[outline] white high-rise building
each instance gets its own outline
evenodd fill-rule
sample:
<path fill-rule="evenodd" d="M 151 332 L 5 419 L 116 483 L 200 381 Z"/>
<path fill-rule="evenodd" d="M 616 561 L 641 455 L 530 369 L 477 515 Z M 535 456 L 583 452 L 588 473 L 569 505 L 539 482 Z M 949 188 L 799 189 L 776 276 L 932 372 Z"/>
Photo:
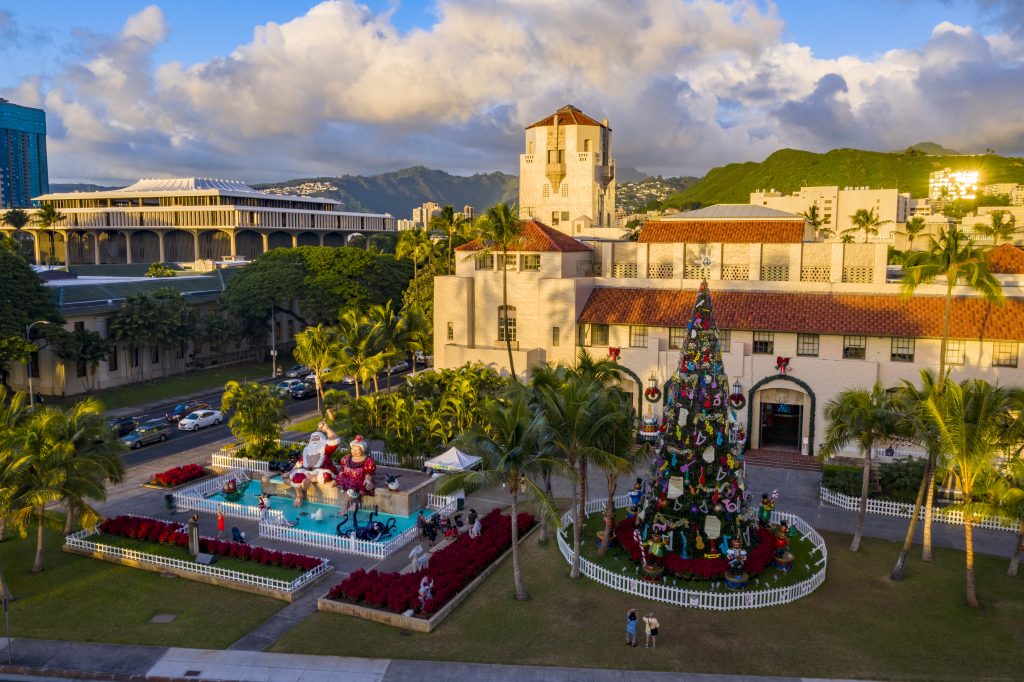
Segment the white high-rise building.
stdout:
<path fill-rule="evenodd" d="M 855 228 L 852 217 L 859 209 L 872 210 L 881 222 L 876 240 L 890 240 L 894 231 L 912 214 L 910 209 L 912 200 L 908 193 L 901 193 L 896 189 L 875 189 L 866 187 L 813 186 L 800 188 L 799 192 L 787 195 L 773 190 L 761 190 L 750 193 L 750 203 L 796 214 L 803 214 L 813 206 L 817 206 L 818 214 L 823 222 L 821 227 L 830 231 L 834 239 L 839 239 L 843 232 Z"/>
<path fill-rule="evenodd" d="M 611 130 L 606 119 L 600 122 L 586 115 L 576 107 L 568 105 L 525 128 L 525 153 L 520 156 L 520 183 L 519 198 L 520 216 L 525 219 L 533 218 L 571 236 L 596 236 L 618 238 L 622 233 L 615 220 L 615 182 L 614 161 L 611 155 Z"/>

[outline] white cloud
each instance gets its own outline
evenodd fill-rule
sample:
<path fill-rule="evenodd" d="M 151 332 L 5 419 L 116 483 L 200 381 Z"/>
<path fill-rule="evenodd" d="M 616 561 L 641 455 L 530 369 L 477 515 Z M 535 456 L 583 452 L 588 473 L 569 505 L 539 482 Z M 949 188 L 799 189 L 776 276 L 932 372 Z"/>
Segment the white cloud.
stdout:
<path fill-rule="evenodd" d="M 442 0 L 435 25 L 401 34 L 391 23 L 390 13 L 376 14 L 352 0 L 325 1 L 294 20 L 257 26 L 252 41 L 217 59 L 187 67 L 175 62 L 154 64 L 152 54 L 169 33 L 162 11 L 153 5 L 128 18 L 117 36 L 90 42 L 83 62 L 46 81 L 32 78 L 18 87 L 20 101 L 45 101 L 51 128 L 51 174 L 60 178 L 129 179 L 143 175 L 183 173 L 241 177 L 251 181 L 322 174 L 365 173 L 418 164 L 458 171 L 501 169 L 515 173 L 523 127 L 568 101 L 613 124 L 617 162 L 667 174 L 701 173 L 714 164 L 761 158 L 784 145 L 821 150 L 843 145 L 892 150 L 927 138 L 968 151 L 993 146 L 1005 154 L 1024 150 L 1024 81 L 1024 51 L 1008 35 L 983 36 L 970 27 L 939 23 L 925 46 L 891 51 L 875 59 L 817 59 L 807 47 L 781 42 L 782 22 L 773 7 L 749 0 L 730 3 L 596 0 L 585 5 L 537 0 Z"/>

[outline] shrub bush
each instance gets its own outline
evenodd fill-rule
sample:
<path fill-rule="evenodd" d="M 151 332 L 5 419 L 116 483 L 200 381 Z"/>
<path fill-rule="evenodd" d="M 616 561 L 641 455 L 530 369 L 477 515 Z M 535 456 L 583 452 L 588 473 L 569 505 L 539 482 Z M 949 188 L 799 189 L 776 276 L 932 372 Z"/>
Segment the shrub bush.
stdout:
<path fill-rule="evenodd" d="M 329 591 L 328 598 L 401 613 L 409 609 L 417 610 L 417 615 L 427 617 L 441 608 L 511 547 L 511 518 L 495 509 L 481 518 L 481 536 L 473 539 L 467 533 L 460 534 L 452 543 L 432 554 L 427 568 L 411 573 L 381 573 L 375 570 L 367 571 L 359 569 Z M 421 607 L 418 592 L 421 579 L 425 575 L 434 580 L 433 597 Z M 535 518 L 527 513 L 519 513 L 518 518 L 519 532 L 524 535 L 535 523 Z"/>
<path fill-rule="evenodd" d="M 860 496 L 861 492 L 863 473 L 863 469 L 857 466 L 837 465 L 826 464 L 823 468 L 822 485 L 832 491 L 855 497 Z"/>
<path fill-rule="evenodd" d="M 306 572 L 315 568 L 325 561 L 321 558 L 312 556 L 278 551 L 231 541 L 225 541 L 207 537 L 200 537 L 200 551 L 223 556 L 236 558 L 270 566 L 282 566 Z M 145 517 L 123 515 L 102 521 L 98 529 L 105 534 L 188 548 L 188 535 L 183 524 L 175 522 L 167 522 Z"/>
<path fill-rule="evenodd" d="M 926 465 L 926 460 L 906 457 L 895 460 L 880 467 L 881 478 L 882 498 L 905 503 L 914 503 Z"/>
<path fill-rule="evenodd" d="M 166 487 L 175 487 L 204 476 L 208 473 L 203 466 L 195 463 L 191 463 L 156 474 L 153 477 L 149 482 L 152 485 L 158 485 Z"/>

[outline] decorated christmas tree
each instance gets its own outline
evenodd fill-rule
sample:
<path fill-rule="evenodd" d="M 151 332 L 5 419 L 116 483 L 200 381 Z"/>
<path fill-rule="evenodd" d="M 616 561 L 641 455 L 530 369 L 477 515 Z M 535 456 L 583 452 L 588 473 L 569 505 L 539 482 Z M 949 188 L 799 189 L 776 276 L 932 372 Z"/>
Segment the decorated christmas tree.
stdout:
<path fill-rule="evenodd" d="M 710 577 L 726 573 L 728 550 L 744 554 L 762 541 L 754 516 L 747 509 L 742 464 L 745 434 L 729 404 L 729 381 L 723 363 L 710 293 L 705 280 L 699 289 L 677 369 L 667 387 L 665 409 L 649 476 L 645 484 L 638 481 L 635 497 L 643 496 L 634 518 L 632 545 L 638 552 L 648 579 L 659 580 L 662 570 L 680 574 Z"/>

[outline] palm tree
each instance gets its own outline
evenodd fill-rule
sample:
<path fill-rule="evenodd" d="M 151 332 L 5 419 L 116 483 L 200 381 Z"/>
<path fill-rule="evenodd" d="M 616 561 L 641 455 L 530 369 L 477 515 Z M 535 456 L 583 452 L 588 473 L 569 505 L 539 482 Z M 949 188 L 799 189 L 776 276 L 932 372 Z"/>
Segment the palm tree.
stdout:
<path fill-rule="evenodd" d="M 0 542 L 6 540 L 6 525 L 12 502 L 19 488 L 24 461 L 19 462 L 18 451 L 12 447 L 13 435 L 28 416 L 26 405 L 26 394 L 22 392 L 11 393 L 0 385 Z"/>
<path fill-rule="evenodd" d="M 447 234 L 447 255 L 448 273 L 454 273 L 454 257 L 453 252 L 455 235 L 461 233 L 470 222 L 467 218 L 460 213 L 456 213 L 452 205 L 445 205 L 441 210 L 440 214 L 431 218 L 430 223 L 431 229 L 441 230 Z"/>
<path fill-rule="evenodd" d="M 50 230 L 59 223 L 65 220 L 66 216 L 58 211 L 52 204 L 44 204 L 31 216 L 31 221 L 37 225 L 43 230 Z M 50 264 L 53 264 L 55 260 L 55 236 L 50 234 Z"/>
<path fill-rule="evenodd" d="M 913 251 L 913 244 L 915 239 L 923 233 L 927 226 L 924 216 L 913 216 L 906 221 L 903 231 L 897 231 L 897 233 L 907 238 L 908 242 L 908 251 Z"/>
<path fill-rule="evenodd" d="M 900 295 L 910 298 L 919 286 L 932 283 L 940 278 L 944 278 L 946 286 L 943 326 L 939 357 L 939 373 L 936 385 L 940 392 L 945 387 L 946 371 L 946 353 L 949 337 L 954 285 L 965 284 L 990 303 L 1001 304 L 1004 299 L 1000 282 L 989 272 L 985 252 L 975 247 L 974 242 L 954 226 L 948 230 L 942 228 L 937 238 L 928 234 L 928 245 L 926 249 L 910 253 L 904 261 Z M 929 485 L 927 491 L 923 536 L 922 561 L 931 561 L 931 522 L 934 493 L 934 486 Z M 935 460 L 931 457 L 923 475 L 926 482 L 934 476 Z"/>
<path fill-rule="evenodd" d="M 509 384 L 506 394 L 485 404 L 483 427 L 478 426 L 455 442 L 469 453 L 484 458 L 481 470 L 457 473 L 447 476 L 438 488 L 439 494 L 449 494 L 461 489 L 470 490 L 501 485 L 509 492 L 511 501 L 512 564 L 516 600 L 528 600 L 522 572 L 519 553 L 518 511 L 520 495 L 525 494 L 540 514 L 553 519 L 557 514 L 554 502 L 537 486 L 536 479 L 546 467 L 556 467 L 559 463 L 539 453 L 537 446 L 542 437 L 543 419 L 531 409 L 526 388 L 517 384 Z"/>
<path fill-rule="evenodd" d="M 386 387 L 389 391 L 391 387 L 391 372 L 393 360 L 403 354 L 408 346 L 408 341 L 402 317 L 392 308 L 392 302 L 388 301 L 383 305 L 375 305 L 370 307 L 367 314 L 368 321 L 376 326 L 379 337 L 379 341 L 383 349 L 381 358 L 387 371 L 386 378 Z"/>
<path fill-rule="evenodd" d="M 480 235 L 485 251 L 497 251 L 501 253 L 502 288 L 502 307 L 499 322 L 508 353 L 510 375 L 518 379 L 515 369 L 512 351 L 512 341 L 509 329 L 507 271 L 508 253 L 515 245 L 523 233 L 523 224 L 513 206 L 507 203 L 501 203 L 489 208 L 479 223 Z"/>
<path fill-rule="evenodd" d="M 647 447 L 636 445 L 635 436 L 635 410 L 629 397 L 624 393 L 615 389 L 609 389 L 606 394 L 607 400 L 606 409 L 615 416 L 606 426 L 599 441 L 599 447 L 616 457 L 604 460 L 600 466 L 606 477 L 608 494 L 604 513 L 607 518 L 614 519 L 615 510 L 614 499 L 619 476 L 632 473 L 647 453 Z M 611 540 L 613 527 L 605 529 L 598 552 L 601 557 L 606 554 Z"/>
<path fill-rule="evenodd" d="M 431 321 L 418 309 L 406 306 L 402 312 L 402 320 L 405 344 L 404 350 L 411 354 L 411 376 L 416 377 L 416 352 L 420 351 L 427 355 L 431 345 L 430 341 L 432 337 Z"/>
<path fill-rule="evenodd" d="M 1017 231 L 1015 223 L 1015 216 L 1004 210 L 996 210 L 991 212 L 991 222 L 986 223 L 982 222 L 976 223 L 974 227 L 975 232 L 985 237 L 991 238 L 995 247 L 1002 241 L 1012 242 Z"/>
<path fill-rule="evenodd" d="M 383 364 L 381 360 L 384 348 L 377 326 L 371 323 L 356 308 L 348 308 L 340 315 L 337 326 L 341 349 L 339 357 L 340 362 L 337 374 L 349 373 L 355 378 L 355 394 L 359 398 L 359 387 L 367 381 L 372 381 L 376 391 L 377 385 L 377 375 Z"/>
<path fill-rule="evenodd" d="M 399 258 L 412 258 L 414 266 L 414 281 L 417 275 L 419 263 L 429 257 L 433 246 L 425 230 L 421 229 L 404 230 L 400 235 L 396 246 L 395 255 Z"/>
<path fill-rule="evenodd" d="M 231 433 L 243 444 L 248 456 L 257 457 L 273 447 L 280 438 L 282 426 L 287 419 L 283 398 L 275 389 L 268 385 L 253 382 L 242 384 L 236 381 L 230 381 L 226 383 L 221 405 L 221 410 L 232 413 L 229 422 Z"/>
<path fill-rule="evenodd" d="M 858 551 L 862 540 L 870 482 L 872 449 L 876 443 L 888 439 L 897 433 L 898 412 L 893 408 L 892 399 L 878 381 L 869 392 L 863 389 L 846 389 L 828 403 L 825 409 L 825 416 L 828 423 L 824 442 L 819 451 L 819 458 L 825 459 L 838 453 L 850 442 L 856 442 L 864 457 L 861 496 L 856 529 L 850 549 L 854 552 Z"/>
<path fill-rule="evenodd" d="M 949 508 L 963 511 L 966 557 L 966 594 L 968 606 L 979 607 L 975 589 L 973 535 L 973 524 L 978 512 L 984 510 L 984 502 L 980 495 L 980 483 L 986 474 L 992 470 L 996 458 L 1003 450 L 1006 443 L 1007 425 L 1012 419 L 1009 414 L 1013 402 L 1009 390 L 975 379 L 957 383 L 948 380 L 940 394 L 929 396 L 924 405 L 925 416 L 931 421 L 939 436 L 943 454 L 942 465 L 953 475 L 962 494 L 962 500 Z"/>
<path fill-rule="evenodd" d="M 12 208 L 4 213 L 1 222 L 17 230 L 21 229 L 31 221 L 29 214 L 22 209 L 18 208 Z"/>
<path fill-rule="evenodd" d="M 882 221 L 875 213 L 874 207 L 870 209 L 857 209 L 854 214 L 849 217 L 855 226 L 841 232 L 844 236 L 848 233 L 852 235 L 860 231 L 864 231 L 864 243 L 867 243 L 869 236 L 877 236 L 879 230 L 879 226 L 890 221 Z"/>
<path fill-rule="evenodd" d="M 541 402 L 538 408 L 545 417 L 547 445 L 556 456 L 575 472 L 576 483 L 573 534 L 573 554 L 570 573 L 572 579 L 580 576 L 580 551 L 583 525 L 586 517 L 587 473 L 589 463 L 603 468 L 621 465 L 621 458 L 606 449 L 609 444 L 604 433 L 619 416 L 607 410 L 607 391 L 613 390 L 593 375 L 584 375 L 570 369 L 560 385 L 545 387 L 540 390 Z"/>
<path fill-rule="evenodd" d="M 994 499 L 999 516 L 1010 522 L 1016 522 L 1018 526 L 1013 553 L 1007 571 L 1007 575 L 1013 577 L 1018 574 L 1021 554 L 1024 547 L 1024 460 L 1018 457 L 1007 463 L 1001 475 L 990 489 L 990 493 Z"/>
<path fill-rule="evenodd" d="M 323 389 L 322 378 L 326 371 L 337 364 L 338 354 L 338 342 L 336 330 L 321 323 L 314 326 L 307 327 L 295 336 L 296 345 L 293 351 L 293 357 L 313 371 L 317 396 L 317 408 L 322 414 Z"/>
<path fill-rule="evenodd" d="M 800 214 L 810 223 L 814 232 L 815 236 L 820 236 L 827 238 L 831 236 L 832 232 L 829 228 L 821 228 L 825 221 L 819 211 L 817 204 L 812 204 L 809 208 Z"/>

